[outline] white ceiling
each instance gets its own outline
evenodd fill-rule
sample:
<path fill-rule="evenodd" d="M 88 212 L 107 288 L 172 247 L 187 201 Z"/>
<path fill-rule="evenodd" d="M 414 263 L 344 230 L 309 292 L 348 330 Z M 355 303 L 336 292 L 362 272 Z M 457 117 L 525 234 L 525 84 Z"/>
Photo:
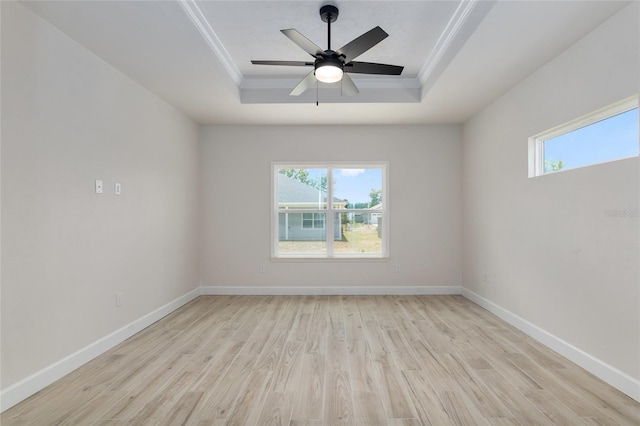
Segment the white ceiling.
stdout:
<path fill-rule="evenodd" d="M 630 1 L 458 1 L 364 1 L 346 0 L 331 2 L 340 8 L 339 20 L 332 25 L 332 49 L 338 48 L 379 24 L 390 36 L 356 60 L 406 66 L 403 75 L 396 77 L 352 76 L 361 92 L 353 97 L 341 97 L 339 89 L 321 86 L 319 91 L 311 90 L 297 98 L 287 94 L 311 70 L 303 67 L 274 67 L 251 65 L 251 59 L 284 60 L 309 60 L 309 56 L 281 33 L 281 29 L 294 28 L 322 47 L 327 48 L 326 24 L 320 20 L 318 10 L 326 1 L 213 1 L 191 0 L 163 1 L 47 1 L 22 1 L 26 6 L 106 61 L 201 124 L 394 124 L 461 123 L 567 48 L 626 5 Z M 316 94 L 321 104 L 316 106 Z"/>

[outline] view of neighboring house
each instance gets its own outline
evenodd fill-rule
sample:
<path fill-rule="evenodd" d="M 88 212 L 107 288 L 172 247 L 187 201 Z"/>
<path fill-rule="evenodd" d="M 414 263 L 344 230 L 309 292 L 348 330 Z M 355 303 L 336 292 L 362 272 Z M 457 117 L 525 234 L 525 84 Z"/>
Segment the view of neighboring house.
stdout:
<path fill-rule="evenodd" d="M 373 225 L 377 226 L 379 224 L 379 220 L 382 216 L 381 209 L 382 211 L 382 203 L 380 203 L 368 208 L 370 210 L 379 210 L 375 212 L 370 211 L 359 213 L 354 213 L 354 223 L 361 223 L 367 225 Z"/>
<path fill-rule="evenodd" d="M 327 202 L 327 192 L 298 181 L 283 174 L 278 174 L 278 205 L 280 210 L 285 209 L 295 210 L 306 209 L 323 209 Z M 279 217 L 279 240 L 284 241 L 309 241 L 325 239 L 325 212 L 287 213 L 280 212 Z M 342 240 L 342 223 L 340 215 L 334 223 L 334 239 Z M 346 208 L 347 201 L 333 197 L 333 201 L 335 208 Z"/>
<path fill-rule="evenodd" d="M 376 205 L 371 207 L 370 209 L 378 210 L 378 212 L 370 212 L 369 215 L 369 224 L 375 225 L 379 225 L 379 221 L 382 217 L 382 213 L 380 212 L 382 209 L 382 203 L 380 203 Z"/>

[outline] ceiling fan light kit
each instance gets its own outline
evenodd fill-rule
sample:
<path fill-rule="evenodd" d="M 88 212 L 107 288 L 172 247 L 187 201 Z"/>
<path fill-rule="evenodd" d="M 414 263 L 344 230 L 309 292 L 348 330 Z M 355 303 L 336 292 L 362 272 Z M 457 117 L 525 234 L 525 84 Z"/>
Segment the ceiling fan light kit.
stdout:
<path fill-rule="evenodd" d="M 342 63 L 332 58 L 328 58 L 323 61 L 317 61 L 320 63 L 316 63 L 315 74 L 317 80 L 324 83 L 332 83 L 339 82 L 342 78 L 344 73 L 342 67 Z"/>
<path fill-rule="evenodd" d="M 342 81 L 342 92 L 348 95 L 356 95 L 359 91 L 347 73 L 352 73 L 386 75 L 400 75 L 404 67 L 393 65 L 354 61 L 354 59 L 370 49 L 386 38 L 388 34 L 378 26 L 355 39 L 336 51 L 331 50 L 331 24 L 336 21 L 339 13 L 338 7 L 331 5 L 325 5 L 320 8 L 320 16 L 323 22 L 327 22 L 327 50 L 322 49 L 295 29 L 280 30 L 286 36 L 314 58 L 314 62 L 293 61 L 251 60 L 252 64 L 259 65 L 300 66 L 313 66 L 314 68 L 292 91 L 289 95 L 298 96 L 311 87 L 317 81 L 325 83 L 336 83 Z"/>

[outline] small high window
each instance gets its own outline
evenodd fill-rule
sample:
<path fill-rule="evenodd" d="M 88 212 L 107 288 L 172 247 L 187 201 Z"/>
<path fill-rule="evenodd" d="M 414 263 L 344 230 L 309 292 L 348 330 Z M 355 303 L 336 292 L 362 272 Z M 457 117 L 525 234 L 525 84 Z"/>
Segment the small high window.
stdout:
<path fill-rule="evenodd" d="M 633 157 L 639 155 L 639 122 L 638 97 L 634 96 L 529 138 L 529 177 L 539 176 L 545 174 L 617 160 Z"/>
<path fill-rule="evenodd" d="M 318 258 L 322 259 L 355 258 L 388 258 L 388 205 L 387 163 L 332 163 L 324 164 L 278 163 L 272 166 L 273 191 L 272 230 L 272 258 Z"/>

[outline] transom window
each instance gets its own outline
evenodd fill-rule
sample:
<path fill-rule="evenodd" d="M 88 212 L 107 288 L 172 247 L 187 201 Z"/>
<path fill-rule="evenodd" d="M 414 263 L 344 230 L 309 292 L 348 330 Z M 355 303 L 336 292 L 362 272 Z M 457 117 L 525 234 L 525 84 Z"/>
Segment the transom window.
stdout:
<path fill-rule="evenodd" d="M 387 163 L 325 163 L 321 164 L 291 163 L 274 163 L 272 167 L 273 190 L 272 231 L 272 258 L 314 258 L 323 259 L 388 258 L 388 206 Z"/>
<path fill-rule="evenodd" d="M 633 96 L 589 114 L 529 138 L 529 178 L 555 172 L 632 157 L 639 155 L 639 125 L 638 96 Z"/>

